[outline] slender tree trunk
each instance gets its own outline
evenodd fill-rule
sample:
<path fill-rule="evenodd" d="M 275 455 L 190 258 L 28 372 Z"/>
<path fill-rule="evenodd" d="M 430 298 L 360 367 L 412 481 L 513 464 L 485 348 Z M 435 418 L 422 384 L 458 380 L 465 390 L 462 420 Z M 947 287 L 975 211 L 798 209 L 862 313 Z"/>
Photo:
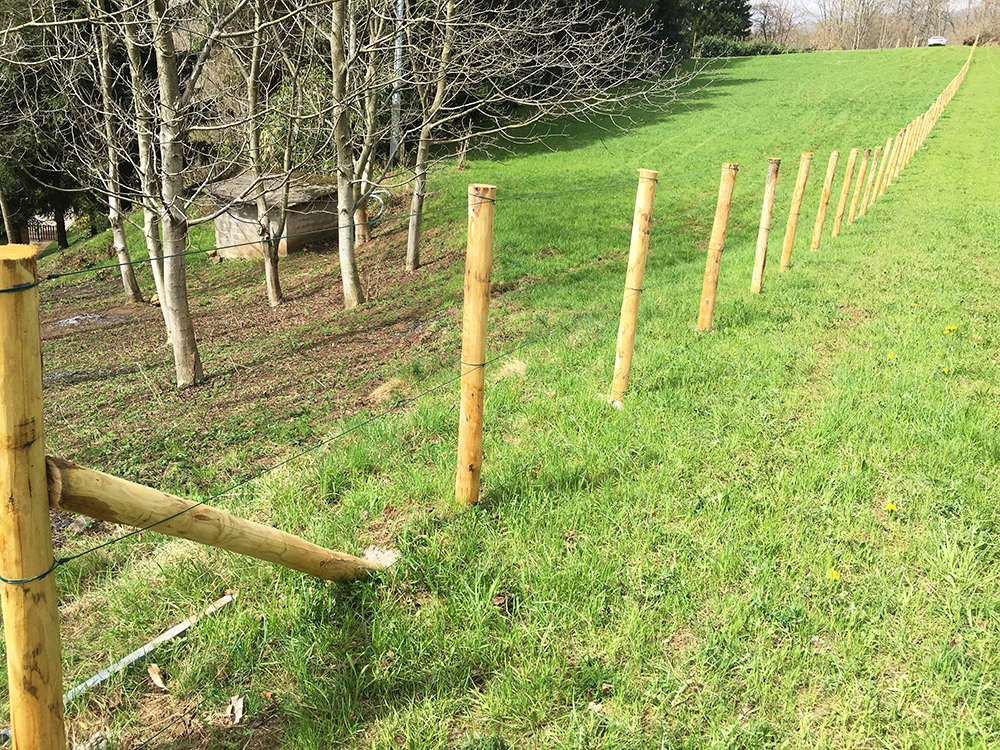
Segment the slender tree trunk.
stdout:
<path fill-rule="evenodd" d="M 3 190 L 0 187 L 0 213 L 2 213 L 3 221 L 8 244 L 13 244 L 16 242 L 15 237 L 16 233 L 13 218 Z"/>
<path fill-rule="evenodd" d="M 142 295 L 136 279 L 127 245 L 121 206 L 121 193 L 122 189 L 120 177 L 118 143 L 112 118 L 111 64 L 107 25 L 101 23 L 99 35 L 99 60 L 103 108 L 104 132 L 108 159 L 107 182 L 109 213 L 114 245 L 118 259 L 126 298 L 131 303 L 142 303 Z M 104 10 L 102 1 L 100 10 Z"/>
<path fill-rule="evenodd" d="M 345 309 L 351 309 L 364 302 L 354 248 L 354 164 L 350 134 L 350 114 L 346 100 L 347 92 L 346 27 L 346 2 L 337 2 L 333 7 L 331 58 L 333 73 L 334 119 L 334 138 L 337 151 L 337 164 L 338 242 Z"/>
<path fill-rule="evenodd" d="M 159 217 L 154 197 L 158 193 L 154 150 L 153 115 L 153 102 L 147 90 L 142 56 L 138 42 L 138 27 L 135 22 L 126 23 L 124 37 L 129 59 L 132 93 L 136 116 L 136 130 L 139 164 L 139 175 L 143 216 L 143 234 L 166 331 L 166 343 L 171 343 L 170 327 L 164 302 L 165 298 L 161 239 Z"/>
<path fill-rule="evenodd" d="M 371 235 L 369 217 L 367 210 L 367 200 L 360 200 L 371 187 L 371 160 L 369 159 L 365 165 L 361 180 L 355 188 L 355 208 L 354 212 L 355 234 L 355 243 L 360 244 L 370 241 Z"/>
<path fill-rule="evenodd" d="M 416 158 L 414 192 L 411 204 L 406 261 L 406 271 L 415 271 L 420 266 L 420 247 L 422 228 L 422 213 L 426 184 L 426 176 L 429 160 L 430 140 L 433 128 L 433 123 L 446 98 L 449 69 L 452 58 L 455 32 L 454 25 L 456 0 L 448 0 L 445 13 L 445 28 L 434 98 L 430 105 L 423 113 L 423 122 Z"/>
<path fill-rule="evenodd" d="M 57 209 L 54 213 L 54 221 L 56 226 L 57 238 L 57 247 L 62 250 L 66 249 L 69 247 L 65 216 L 65 210 Z"/>
<path fill-rule="evenodd" d="M 406 262 L 406 271 L 416 271 L 420 265 L 420 249 L 422 229 L 422 214 L 426 188 L 426 177 L 428 166 L 431 129 L 426 124 L 422 129 L 416 156 L 415 176 L 410 210 Z"/>
<path fill-rule="evenodd" d="M 254 0 L 255 26 L 250 68 L 247 75 L 247 97 L 250 143 L 249 141 L 250 158 L 256 185 L 255 196 L 261 250 L 264 263 L 266 288 L 269 304 L 272 308 L 280 305 L 282 298 L 278 268 L 278 247 L 280 240 L 272 237 L 269 209 L 267 202 L 260 142 L 261 125 L 259 107 L 259 83 L 261 56 L 263 12 L 263 0 Z"/>
<path fill-rule="evenodd" d="M 117 196 L 112 196 L 109 202 L 109 219 L 111 226 L 114 245 L 119 262 L 123 285 L 128 303 L 139 303 L 143 302 L 142 294 L 137 282 L 127 245 L 123 217 L 120 207 L 120 202 Z"/>
<path fill-rule="evenodd" d="M 154 31 L 153 45 L 157 61 L 157 74 L 160 96 L 160 192 L 163 203 L 161 218 L 164 256 L 164 295 L 161 301 L 173 345 L 177 387 L 191 386 L 204 377 L 189 308 L 186 281 L 186 258 L 179 256 L 186 251 L 187 221 L 183 199 L 184 184 L 183 171 L 183 116 L 180 110 L 181 98 L 176 57 L 171 28 L 164 17 L 166 9 L 165 0 L 148 0 L 149 13 Z"/>

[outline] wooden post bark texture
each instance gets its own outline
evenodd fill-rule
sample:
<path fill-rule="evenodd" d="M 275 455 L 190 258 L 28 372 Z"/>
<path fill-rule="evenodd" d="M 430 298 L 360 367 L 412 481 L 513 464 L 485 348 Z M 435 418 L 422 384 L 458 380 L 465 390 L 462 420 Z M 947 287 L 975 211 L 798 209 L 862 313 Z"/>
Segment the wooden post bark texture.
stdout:
<path fill-rule="evenodd" d="M 831 195 L 833 181 L 839 157 L 839 151 L 832 151 L 828 165 L 815 224 L 811 247 L 812 252 L 818 251 L 821 241 L 823 227 L 825 222 L 825 218 Z"/>
<path fill-rule="evenodd" d="M 762 289 L 763 279 L 766 262 L 767 249 L 772 219 L 774 199 L 780 164 L 780 159 L 771 158 L 769 161 L 764 194 L 751 286 L 751 293 L 760 293 Z"/>
<path fill-rule="evenodd" d="M 236 517 L 225 511 L 168 494 L 60 459 L 49 457 L 47 461 L 48 475 L 48 503 L 54 508 L 136 528 L 150 528 L 157 533 L 186 539 L 277 564 L 327 580 L 351 581 L 384 567 L 378 563 L 320 547 L 295 536 L 268 526 Z"/>
<path fill-rule="evenodd" d="M 863 185 L 867 172 L 869 162 L 871 155 L 871 149 L 867 148 L 863 150 L 862 162 L 855 183 L 855 187 L 848 215 L 848 225 L 853 224 L 857 213 Z"/>
<path fill-rule="evenodd" d="M 13 746 L 16 750 L 65 750 L 59 621 L 45 471 L 39 307 L 34 246 L 9 245 L 0 247 L 0 290 L 25 285 L 21 290 L 0 293 L 0 494 L 0 574 L 7 582 L 0 584 L 8 673 L 8 684 Z"/>
<path fill-rule="evenodd" d="M 789 267 L 797 228 L 798 219 L 801 212 L 801 206 L 808 178 L 813 152 L 804 152 L 800 159 L 800 164 L 786 228 L 779 270 L 784 271 Z"/>
<path fill-rule="evenodd" d="M 890 182 L 891 177 L 895 162 L 896 156 L 900 146 L 902 132 L 900 129 L 892 145 L 891 151 L 887 150 L 888 156 L 884 175 L 881 179 L 881 183 L 878 192 L 879 197 L 884 195 Z"/>
<path fill-rule="evenodd" d="M 841 194 L 836 213 L 835 220 L 832 232 L 833 237 L 839 236 L 844 216 L 852 178 L 859 150 L 855 148 L 850 151 L 848 163 Z"/>
<path fill-rule="evenodd" d="M 738 163 L 725 163 L 722 167 L 719 195 L 708 252 L 698 322 L 698 330 L 703 331 L 712 329 L 720 268 L 736 176 L 738 171 Z"/>
<path fill-rule="evenodd" d="M 461 399 L 458 444 L 458 461 L 456 485 L 456 499 L 461 503 L 474 504 L 479 501 L 483 438 L 483 411 L 485 376 L 486 335 L 492 267 L 494 214 L 497 188 L 491 185 L 471 184 L 469 188 L 469 215 L 463 313 Z"/>
<path fill-rule="evenodd" d="M 656 187 L 657 171 L 641 169 L 635 207 L 629 257 L 616 350 L 616 358 L 609 400 L 617 406 L 622 406 L 624 396 L 628 389 L 631 364 L 633 356 L 640 297 L 648 248 L 651 222 Z"/>
<path fill-rule="evenodd" d="M 861 203 L 859 215 L 865 217 L 869 203 L 873 196 L 873 187 L 875 184 L 876 170 L 877 166 L 880 162 L 880 157 L 884 147 L 878 146 L 872 156 L 870 164 L 869 173 L 864 194 Z"/>

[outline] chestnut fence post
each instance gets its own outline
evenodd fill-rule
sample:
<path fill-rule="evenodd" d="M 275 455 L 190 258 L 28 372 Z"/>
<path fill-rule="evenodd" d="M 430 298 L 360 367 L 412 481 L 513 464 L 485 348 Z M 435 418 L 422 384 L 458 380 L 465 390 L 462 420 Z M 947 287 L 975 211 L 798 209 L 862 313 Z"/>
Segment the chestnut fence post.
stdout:
<path fill-rule="evenodd" d="M 779 270 L 784 272 L 789 267 L 803 198 L 813 156 L 813 152 L 804 152 L 800 159 L 800 164 L 786 228 Z"/>
<path fill-rule="evenodd" d="M 883 146 L 878 146 L 872 155 L 869 164 L 869 171 L 864 193 L 860 205 L 859 216 L 865 216 L 872 194 L 876 176 L 876 171 L 883 150 Z"/>
<path fill-rule="evenodd" d="M 897 149 L 894 162 L 887 181 L 890 187 L 902 170 L 905 155 L 912 129 L 909 125 L 900 132 L 899 140 L 900 148 Z"/>
<path fill-rule="evenodd" d="M 852 225 L 857 214 L 862 188 L 867 171 L 872 149 L 866 148 L 863 152 L 862 162 L 857 177 L 854 191 L 848 217 L 848 225 Z"/>
<path fill-rule="evenodd" d="M 459 423 L 456 501 L 472 505 L 479 501 L 483 438 L 483 410 L 485 378 L 486 333 L 492 268 L 494 215 L 497 188 L 491 185 L 473 184 L 469 186 L 468 210 L 469 214 L 463 312 L 461 399 Z"/>
<path fill-rule="evenodd" d="M 831 151 L 830 158 L 819 205 L 811 246 L 811 251 L 815 252 L 819 249 L 821 241 L 822 231 L 828 206 L 830 200 L 833 180 L 835 175 L 839 155 L 839 151 Z"/>
<path fill-rule="evenodd" d="M 610 392 L 609 401 L 620 408 L 623 404 L 623 399 L 628 389 L 631 364 L 633 356 L 640 297 L 649 242 L 650 228 L 658 172 L 651 170 L 639 169 L 640 176 L 635 206 L 630 249 L 617 343 L 615 366 Z"/>
<path fill-rule="evenodd" d="M 711 330 L 713 321 L 721 259 L 726 235 L 733 191 L 738 168 L 737 163 L 723 163 L 717 207 L 708 252 L 697 329 L 701 331 Z"/>
<path fill-rule="evenodd" d="M 903 130 L 898 131 L 890 154 L 886 166 L 885 173 L 878 192 L 879 196 L 884 195 L 892 179 L 892 175 L 897 155 L 902 140 Z"/>
<path fill-rule="evenodd" d="M 879 163 L 878 168 L 878 174 L 875 178 L 875 182 L 872 183 L 872 194 L 866 209 L 870 208 L 875 205 L 875 199 L 878 198 L 878 189 L 882 182 L 882 175 L 885 171 L 885 165 L 889 158 L 889 152 L 892 147 L 892 135 L 885 139 L 885 148 L 882 149 L 882 159 Z"/>
<path fill-rule="evenodd" d="M 41 354 L 36 260 L 34 246 L 8 245 L 0 247 L 0 289 L 11 290 L 0 293 L 0 491 L 4 500 L 0 505 L 0 587 L 8 669 L 8 684 L 13 747 L 22 750 L 66 750 L 63 710 L 60 629 L 49 512 L 44 443 Z"/>
<path fill-rule="evenodd" d="M 773 212 L 774 197 L 781 159 L 769 158 L 762 209 L 751 286 L 751 293 L 758 293 L 762 291 L 763 278 L 766 262 L 767 249 Z"/>
<path fill-rule="evenodd" d="M 838 204 L 835 220 L 832 232 L 833 237 L 839 236 L 840 231 L 846 208 L 847 200 L 854 169 L 858 154 L 858 149 L 856 148 L 850 150 L 848 163 L 841 194 Z"/>

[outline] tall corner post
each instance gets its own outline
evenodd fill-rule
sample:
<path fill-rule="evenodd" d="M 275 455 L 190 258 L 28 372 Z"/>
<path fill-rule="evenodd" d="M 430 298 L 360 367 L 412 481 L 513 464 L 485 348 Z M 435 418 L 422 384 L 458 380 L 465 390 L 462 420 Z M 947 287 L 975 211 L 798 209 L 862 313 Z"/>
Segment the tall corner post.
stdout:
<path fill-rule="evenodd" d="M 0 290 L 0 319 L 0 494 L 0 575 L 4 580 L 0 586 L 7 657 L 12 743 L 15 750 L 65 750 L 59 618 L 50 523 L 44 440 L 39 305 L 35 247 L 22 245 L 0 246 Z"/>

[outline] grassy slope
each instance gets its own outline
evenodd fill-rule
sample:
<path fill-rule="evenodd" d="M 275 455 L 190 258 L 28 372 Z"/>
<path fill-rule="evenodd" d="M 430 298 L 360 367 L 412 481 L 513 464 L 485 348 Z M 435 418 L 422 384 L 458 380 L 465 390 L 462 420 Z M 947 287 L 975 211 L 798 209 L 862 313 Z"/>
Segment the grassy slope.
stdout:
<path fill-rule="evenodd" d="M 508 291 L 493 305 L 493 348 L 503 351 L 522 330 L 540 331 L 572 319 L 559 310 L 604 310 L 517 354 L 524 365 L 489 374 L 484 504 L 457 517 L 447 502 L 453 483 L 455 396 L 426 399 L 397 420 L 385 420 L 227 500 L 229 508 L 351 552 L 370 541 L 394 541 L 405 560 L 382 583 L 331 587 L 287 571 L 148 537 L 79 559 L 59 572 L 67 611 L 67 674 L 83 677 L 228 587 L 240 589 L 241 605 L 156 656 L 170 679 L 172 697 L 153 700 L 134 671 L 70 713 L 78 732 L 113 722 L 127 736 L 147 737 L 168 711 L 207 695 L 206 711 L 219 711 L 230 694 L 246 694 L 258 746 L 540 747 L 984 746 L 1000 738 L 995 681 L 998 620 L 995 489 L 1000 443 L 998 426 L 997 189 L 989 170 L 1000 149 L 988 136 L 1000 108 L 993 86 L 1000 64 L 995 49 L 980 50 L 968 79 L 923 150 L 870 216 L 810 256 L 805 221 L 790 273 L 768 275 L 761 298 L 747 293 L 766 156 L 786 160 L 777 205 L 786 207 L 799 151 L 818 153 L 803 217 L 813 214 L 827 150 L 876 145 L 927 106 L 962 64 L 963 49 L 808 55 L 734 62 L 694 107 L 602 139 L 582 129 L 558 151 L 474 167 L 439 180 L 439 206 L 462 202 L 465 181 L 495 181 L 504 196 L 634 180 L 634 167 L 659 168 L 661 177 L 632 386 L 625 411 L 612 411 L 596 394 L 608 386 L 634 186 L 498 205 L 496 278 Z M 719 162 L 742 163 L 713 335 L 693 331 Z M 216 732 L 213 747 L 245 747 L 240 729 Z M 111 719 L 104 712 L 109 698 L 120 702 Z"/>

